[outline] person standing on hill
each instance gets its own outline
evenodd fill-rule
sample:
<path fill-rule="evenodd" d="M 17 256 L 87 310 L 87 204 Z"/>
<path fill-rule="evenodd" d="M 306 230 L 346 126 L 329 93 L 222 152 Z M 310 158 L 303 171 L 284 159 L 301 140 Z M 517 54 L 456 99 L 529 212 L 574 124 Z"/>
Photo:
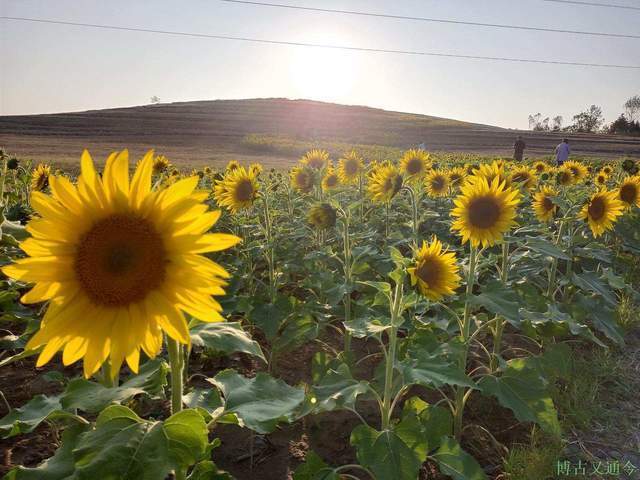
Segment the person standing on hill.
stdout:
<path fill-rule="evenodd" d="M 565 161 L 567 161 L 571 152 L 568 139 L 564 138 L 561 143 L 557 146 L 555 150 L 556 156 L 556 162 L 557 166 L 563 165 Z"/>
<path fill-rule="evenodd" d="M 514 160 L 520 162 L 523 160 L 523 154 L 526 147 L 526 145 L 521 136 L 518 136 L 514 144 Z"/>

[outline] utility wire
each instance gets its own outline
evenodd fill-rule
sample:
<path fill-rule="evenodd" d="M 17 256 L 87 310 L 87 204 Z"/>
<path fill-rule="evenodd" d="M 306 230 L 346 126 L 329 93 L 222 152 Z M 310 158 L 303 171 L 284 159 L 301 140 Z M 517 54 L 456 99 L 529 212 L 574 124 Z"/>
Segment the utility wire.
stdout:
<path fill-rule="evenodd" d="M 360 47 L 337 45 L 275 40 L 212 34 L 172 31 L 98 24 L 94 24 L 34 18 L 1 16 L 0 19 L 15 21 L 40 23 L 84 27 L 109 30 L 139 32 L 188 37 L 217 39 L 238 41 L 254 43 L 320 48 L 342 50 L 423 56 L 457 58 L 539 64 L 565 65 L 574 66 L 628 69 L 640 69 L 640 65 L 605 64 L 580 62 L 531 59 L 455 54 L 451 53 L 416 51 Z"/>
<path fill-rule="evenodd" d="M 592 2 L 568 0 L 543 0 L 543 1 L 555 3 L 570 4 L 574 5 L 587 6 L 600 7 L 613 8 L 635 10 L 640 11 L 640 7 L 621 5 L 611 4 Z"/>
<path fill-rule="evenodd" d="M 640 35 L 572 30 L 557 29 L 540 27 L 475 22 L 423 17 L 398 15 L 348 10 L 334 9 L 285 4 L 243 0 L 218 0 L 222 2 L 255 6 L 270 7 L 326 13 L 383 18 L 450 24 L 517 30 L 521 30 L 592 36 L 640 39 Z"/>

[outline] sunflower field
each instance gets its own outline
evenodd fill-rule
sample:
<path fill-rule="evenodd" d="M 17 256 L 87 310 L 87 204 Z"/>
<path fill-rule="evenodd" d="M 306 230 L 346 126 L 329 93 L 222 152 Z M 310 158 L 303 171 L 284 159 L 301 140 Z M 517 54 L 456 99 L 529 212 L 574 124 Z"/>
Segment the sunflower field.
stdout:
<path fill-rule="evenodd" d="M 640 250 L 640 174 L 635 160 L 604 162 L 596 160 L 570 161 L 559 167 L 543 160 L 523 162 L 408 150 L 399 158 L 374 161 L 351 149 L 334 159 L 320 148 L 308 151 L 290 171 L 231 162 L 221 171 L 208 167 L 184 173 L 153 151 L 134 162 L 126 150 L 109 155 L 100 172 L 87 150 L 80 157 L 79 175 L 0 154 L 0 313 L 3 416 L 0 420 L 6 479 L 190 479 L 399 480 L 516 478 L 503 472 L 516 444 L 533 445 L 534 437 L 560 443 L 565 433 L 563 417 L 577 413 L 558 409 L 557 394 L 573 381 L 572 360 L 576 346 L 588 345 L 592 352 L 624 344 L 627 331 L 638 324 L 638 257 Z"/>

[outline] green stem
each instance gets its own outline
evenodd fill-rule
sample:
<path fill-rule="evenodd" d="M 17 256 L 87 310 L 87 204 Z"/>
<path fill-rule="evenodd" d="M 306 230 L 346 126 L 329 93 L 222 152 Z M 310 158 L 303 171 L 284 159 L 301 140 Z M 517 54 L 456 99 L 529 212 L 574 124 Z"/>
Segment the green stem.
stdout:
<path fill-rule="evenodd" d="M 389 218 L 390 206 L 390 202 L 386 202 L 385 207 L 385 243 L 388 239 L 389 235 Z"/>
<path fill-rule="evenodd" d="M 496 371 L 498 364 L 498 357 L 500 353 L 501 347 L 502 336 L 505 325 L 505 321 L 504 318 L 497 316 L 495 330 L 493 346 L 493 352 L 490 363 L 490 367 L 491 371 Z M 509 242 L 505 241 L 502 246 L 502 264 L 500 274 L 500 280 L 505 287 L 507 286 L 509 263 Z"/>
<path fill-rule="evenodd" d="M 265 234 L 267 245 L 267 249 L 266 258 L 268 266 L 269 284 L 269 297 L 272 304 L 274 303 L 277 291 L 277 288 L 275 272 L 275 259 L 273 241 L 272 221 L 270 213 L 268 198 L 266 191 L 262 196 L 264 210 Z"/>
<path fill-rule="evenodd" d="M 351 247 L 349 235 L 349 220 L 348 213 L 343 211 L 343 236 L 344 258 L 344 264 L 345 282 L 347 289 L 344 299 L 345 315 L 345 323 L 351 321 L 351 294 L 352 276 L 351 269 L 352 265 L 351 252 Z M 351 359 L 351 333 L 347 330 L 345 330 L 344 337 L 344 350 L 345 356 L 349 359 Z"/>
<path fill-rule="evenodd" d="M 555 291 L 555 284 L 557 272 L 558 262 L 557 256 L 552 259 L 551 269 L 549 275 L 548 283 L 548 287 L 546 295 L 549 300 L 553 302 L 553 295 Z M 562 238 L 563 231 L 565 226 L 566 221 L 561 221 L 558 230 L 557 238 L 555 243 L 557 247 L 560 245 Z"/>
<path fill-rule="evenodd" d="M 472 294 L 475 280 L 475 273 L 477 266 L 477 259 L 478 255 L 477 248 L 471 245 L 470 250 L 469 268 L 467 278 L 466 295 L 463 318 L 463 326 L 461 334 L 461 338 L 464 345 L 464 349 L 459 366 L 466 371 L 466 366 L 469 346 L 470 330 L 471 323 L 470 319 L 471 305 L 469 301 Z M 454 434 L 456 439 L 460 439 L 462 431 L 462 425 L 464 408 L 466 396 L 466 387 L 457 387 L 456 392 L 454 418 Z"/>
<path fill-rule="evenodd" d="M 0 206 L 1 208 L 4 204 L 4 198 L 5 182 L 7 174 L 8 165 L 9 157 L 5 155 L 3 155 L 3 172 L 1 177 L 0 178 Z"/>
<path fill-rule="evenodd" d="M 182 346 L 175 340 L 167 336 L 166 340 L 169 357 L 171 376 L 171 415 L 182 411 L 183 380 L 184 364 L 184 358 L 182 354 Z"/>
<path fill-rule="evenodd" d="M 409 185 L 405 187 L 409 193 L 411 203 L 412 211 L 412 230 L 414 242 L 417 247 L 418 243 L 418 205 L 417 196 L 414 190 Z"/>
<path fill-rule="evenodd" d="M 386 357 L 385 374 L 384 392 L 382 408 L 382 430 L 389 429 L 392 413 L 392 401 L 393 375 L 395 364 L 397 341 L 397 333 L 399 322 L 400 313 L 402 301 L 402 281 L 396 283 L 396 286 L 393 299 L 391 306 L 391 328 L 388 332 L 389 345 Z"/>

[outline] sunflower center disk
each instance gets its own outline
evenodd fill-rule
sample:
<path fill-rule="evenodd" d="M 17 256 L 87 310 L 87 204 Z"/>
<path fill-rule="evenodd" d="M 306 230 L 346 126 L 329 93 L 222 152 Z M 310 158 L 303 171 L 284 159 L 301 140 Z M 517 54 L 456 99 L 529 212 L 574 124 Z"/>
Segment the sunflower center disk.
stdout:
<path fill-rule="evenodd" d="M 148 221 L 137 216 L 115 214 L 99 221 L 81 238 L 77 251 L 74 266 L 77 279 L 84 292 L 95 304 L 107 307 L 121 307 L 143 300 L 149 292 L 161 286 L 165 278 L 166 253 L 161 237 Z"/>
<path fill-rule="evenodd" d="M 406 170 L 410 175 L 414 175 L 420 173 L 422 170 L 422 163 L 420 159 L 412 159 L 407 162 Z"/>
<path fill-rule="evenodd" d="M 545 211 L 549 211 L 553 210 L 555 206 L 553 202 L 549 197 L 545 197 L 542 203 Z"/>
<path fill-rule="evenodd" d="M 473 227 L 484 229 L 493 227 L 496 223 L 500 216 L 501 211 L 500 207 L 493 198 L 482 197 L 471 202 L 468 208 L 469 214 L 469 221 Z"/>
<path fill-rule="evenodd" d="M 638 189 L 633 185 L 628 184 L 622 186 L 620 190 L 620 197 L 624 202 L 628 204 L 632 204 L 636 202 L 638 194 Z"/>
<path fill-rule="evenodd" d="M 237 185 L 236 190 L 236 199 L 241 202 L 251 201 L 253 199 L 255 192 L 251 181 L 247 180 L 243 180 Z"/>
<path fill-rule="evenodd" d="M 431 288 L 437 285 L 439 280 L 440 276 L 441 269 L 439 264 L 431 259 L 431 261 L 427 260 L 421 265 L 417 268 L 416 273 L 417 277 L 423 281 Z"/>
<path fill-rule="evenodd" d="M 601 219 L 605 213 L 605 201 L 601 198 L 595 198 L 590 204 L 588 208 L 588 213 L 591 218 L 596 221 Z"/>

